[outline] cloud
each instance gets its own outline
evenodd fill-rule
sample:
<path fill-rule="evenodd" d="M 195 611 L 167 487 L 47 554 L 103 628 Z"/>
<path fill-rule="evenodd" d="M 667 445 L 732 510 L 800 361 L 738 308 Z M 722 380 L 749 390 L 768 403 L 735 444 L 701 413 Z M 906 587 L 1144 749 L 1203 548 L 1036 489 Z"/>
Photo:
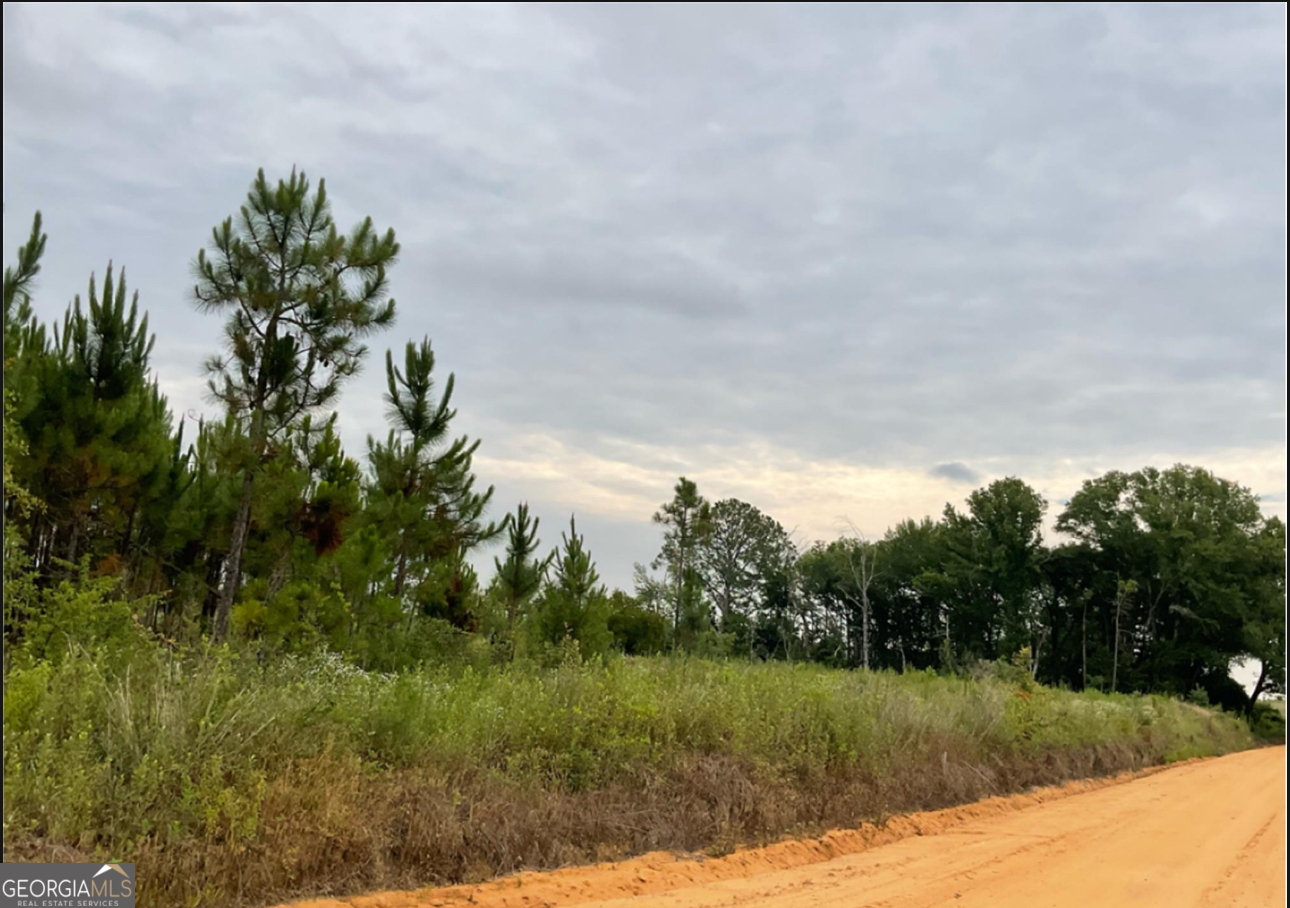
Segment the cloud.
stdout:
<path fill-rule="evenodd" d="M 946 479 L 952 482 L 964 484 L 974 484 L 980 481 L 980 474 L 960 462 L 951 462 L 934 466 L 927 471 L 929 476 Z"/>
<path fill-rule="evenodd" d="M 208 412 L 197 365 L 218 346 L 220 321 L 189 306 L 190 262 L 214 225 L 238 207 L 257 166 L 325 177 L 342 228 L 366 215 L 397 230 L 404 252 L 391 274 L 399 318 L 340 400 L 342 435 L 353 452 L 382 427 L 381 349 L 429 334 L 443 369 L 456 372 L 460 429 L 482 438 L 480 477 L 514 498 L 548 495 L 552 515 L 577 505 L 607 577 L 628 575 L 645 537 L 638 532 L 685 463 L 796 525 L 828 528 L 839 514 L 827 484 L 893 481 L 909 515 L 940 508 L 922 495 L 957 478 L 925 472 L 950 452 L 982 475 L 1019 475 L 1040 484 L 1067 469 L 1182 461 L 1243 470 L 1229 477 L 1254 486 L 1285 456 L 1285 11 L 1283 5 L 759 7 L 590 5 L 437 7 L 332 5 L 99 5 L 68 14 L 54 5 L 4 5 L 4 248 L 16 248 L 39 207 L 51 236 L 36 305 L 51 320 L 109 258 L 126 267 L 158 337 L 154 362 L 176 412 Z M 590 462 L 616 464 L 623 474 L 583 473 Z M 733 470 L 769 478 L 740 485 Z"/>

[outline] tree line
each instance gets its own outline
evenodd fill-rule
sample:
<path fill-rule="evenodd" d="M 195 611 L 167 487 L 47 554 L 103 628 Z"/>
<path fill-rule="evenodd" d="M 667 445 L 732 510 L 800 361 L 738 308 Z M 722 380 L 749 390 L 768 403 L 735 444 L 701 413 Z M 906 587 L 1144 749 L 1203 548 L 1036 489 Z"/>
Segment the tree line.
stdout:
<path fill-rule="evenodd" d="M 971 493 L 962 509 L 947 505 L 940 519 L 905 520 L 873 540 L 853 529 L 838 539 L 798 549 L 782 525 L 750 504 L 732 498 L 708 503 L 684 477 L 655 519 L 667 528 L 655 578 L 638 564 L 638 597 L 671 615 L 678 640 L 714 632 L 724 637 L 729 650 L 766 658 L 807 659 L 870 669 L 957 669 L 980 660 L 1019 663 L 1035 680 L 1082 689 L 1167 692 L 1243 709 L 1264 693 L 1285 692 L 1285 527 L 1281 519 L 1264 517 L 1252 492 L 1200 468 L 1178 465 L 1165 470 L 1113 471 L 1086 481 L 1055 518 L 1059 542 L 1046 544 L 1042 527 L 1048 503 L 1020 478 L 1003 478 Z M 1254 659 L 1259 669 L 1252 698 L 1228 674 L 1237 659 Z"/>
<path fill-rule="evenodd" d="M 754 659 L 814 660 L 851 668 L 959 670 L 981 660 L 1014 662 L 1038 680 L 1083 689 L 1165 691 L 1245 708 L 1251 702 L 1227 674 L 1233 659 L 1253 658 L 1261 668 L 1256 695 L 1285 688 L 1285 527 L 1263 516 L 1251 491 L 1193 466 L 1111 473 L 1085 482 L 1056 518 L 1060 541 L 1047 545 L 1041 530 L 1048 502 L 1018 478 L 1002 479 L 972 493 L 963 509 L 947 506 L 940 520 L 905 521 L 872 541 L 856 531 L 801 549 L 775 519 L 739 499 L 707 501 L 685 477 L 654 516 L 664 535 L 657 558 L 637 568 L 633 592 L 608 591 L 574 519 L 549 551 L 527 506 L 490 520 L 493 488 L 478 486 L 471 461 L 481 442 L 454 432 L 453 375 L 440 379 L 429 338 L 385 352 L 387 433 L 356 459 L 343 449 L 330 407 L 369 354 L 368 343 L 396 319 L 389 275 L 401 252 L 394 233 L 364 219 L 346 233 L 337 228 L 322 180 L 314 187 L 300 171 L 272 184 L 261 170 L 238 212 L 215 227 L 195 258 L 192 304 L 224 318 L 221 343 L 204 366 L 219 420 L 176 423 L 150 365 L 154 337 L 122 270 L 109 266 L 51 327 L 35 317 L 31 302 L 46 242 L 39 215 L 4 280 L 4 641 L 20 649 L 59 624 L 53 591 L 101 581 L 133 606 L 132 618 L 169 645 L 202 640 L 251 646 L 266 659 L 283 652 L 332 649 L 368 669 L 393 670 L 474 646 L 496 659 L 675 650 Z M 469 558 L 489 543 L 499 547 L 490 581 L 481 582 Z"/>

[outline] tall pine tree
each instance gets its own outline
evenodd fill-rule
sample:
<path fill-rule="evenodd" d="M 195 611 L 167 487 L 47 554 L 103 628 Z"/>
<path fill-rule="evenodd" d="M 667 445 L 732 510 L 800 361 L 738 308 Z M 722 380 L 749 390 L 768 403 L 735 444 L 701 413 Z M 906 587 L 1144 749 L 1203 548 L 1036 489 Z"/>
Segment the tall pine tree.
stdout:
<path fill-rule="evenodd" d="M 665 527 L 663 547 L 653 563 L 653 568 L 666 567 L 671 582 L 670 591 L 672 600 L 674 628 L 679 634 L 684 624 L 694 631 L 700 623 L 698 614 L 702 609 L 702 589 L 697 563 L 697 550 L 710 528 L 710 507 L 706 499 L 698 493 L 697 484 L 681 476 L 674 489 L 674 498 L 653 515 L 653 521 Z"/>
<path fill-rule="evenodd" d="M 403 598 L 415 593 L 423 612 L 444 611 L 442 600 L 458 596 L 464 577 L 460 570 L 445 572 L 444 564 L 461 564 L 468 551 L 496 537 L 501 528 L 483 518 L 494 489 L 476 491 L 471 460 L 480 443 L 465 436 L 450 438 L 449 431 L 456 412 L 450 405 L 455 380 L 450 374 L 436 402 L 434 375 L 435 357 L 429 339 L 407 345 L 402 369 L 395 366 L 392 353 L 387 353 L 387 414 L 393 426 L 385 442 L 368 439 L 372 479 L 369 490 L 369 518 L 392 542 L 395 560 L 393 596 Z"/>
<path fill-rule="evenodd" d="M 248 424 L 252 458 L 245 471 L 212 632 L 217 643 L 226 637 L 230 611 L 240 583 L 255 478 L 270 455 L 270 446 L 302 417 L 336 400 L 342 382 L 357 371 L 367 350 L 361 339 L 393 323 L 395 304 L 388 294 L 388 269 L 400 250 L 392 229 L 380 236 L 367 217 L 347 236 L 338 234 L 322 180 L 313 194 L 305 174 L 293 169 L 289 179 L 271 186 L 261 169 L 237 217 L 230 217 L 212 231 L 211 249 L 198 252 L 194 298 L 200 310 L 227 314 L 224 354 L 207 361 L 211 395 Z"/>
<path fill-rule="evenodd" d="M 19 418 L 30 445 L 24 473 L 34 492 L 47 503 L 31 540 L 37 566 L 48 573 L 57 558 L 75 561 L 84 555 L 106 560 L 102 568 L 120 570 L 131 555 L 140 532 L 140 516 L 162 486 L 172 453 L 170 413 L 148 366 L 154 339 L 138 309 L 137 293 L 129 297 L 123 273 L 117 280 L 109 264 L 100 292 L 92 277 L 85 306 L 77 295 L 48 349 L 28 360 L 35 377 Z"/>

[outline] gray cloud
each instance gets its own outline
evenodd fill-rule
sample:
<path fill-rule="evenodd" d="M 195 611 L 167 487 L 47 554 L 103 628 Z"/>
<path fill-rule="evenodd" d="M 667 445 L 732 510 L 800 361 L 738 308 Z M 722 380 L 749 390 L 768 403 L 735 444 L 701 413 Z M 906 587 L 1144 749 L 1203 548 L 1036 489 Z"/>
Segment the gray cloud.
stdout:
<path fill-rule="evenodd" d="M 1235 448 L 1284 460 L 1285 7 L 1241 4 L 1167 6 L 4 6 L 4 248 L 19 244 L 32 210 L 43 209 L 51 238 L 39 296 L 40 314 L 52 318 L 109 258 L 127 267 L 158 334 L 156 368 L 180 410 L 204 408 L 194 367 L 217 343 L 218 320 L 194 314 L 186 296 L 189 264 L 211 227 L 240 204 L 256 166 L 283 174 L 293 163 L 327 179 L 339 219 L 394 226 L 404 243 L 394 277 L 399 324 L 377 344 L 370 367 L 348 387 L 341 405 L 345 437 L 356 452 L 367 432 L 381 433 L 379 347 L 429 333 L 444 367 L 457 372 L 461 426 L 502 459 L 528 456 L 520 437 L 552 438 L 628 469 L 647 445 L 695 464 L 758 444 L 792 452 L 805 461 L 880 469 L 933 463 L 950 450 L 969 463 L 1146 462 L 1166 451 L 1201 463 Z M 604 519 L 593 542 L 613 582 L 643 558 L 636 533 Z M 529 494 L 523 482 L 485 475 L 508 500 Z"/>
<path fill-rule="evenodd" d="M 973 484 L 980 482 L 981 478 L 979 473 L 960 462 L 951 462 L 934 466 L 926 472 L 930 477 L 946 479 L 956 483 Z"/>

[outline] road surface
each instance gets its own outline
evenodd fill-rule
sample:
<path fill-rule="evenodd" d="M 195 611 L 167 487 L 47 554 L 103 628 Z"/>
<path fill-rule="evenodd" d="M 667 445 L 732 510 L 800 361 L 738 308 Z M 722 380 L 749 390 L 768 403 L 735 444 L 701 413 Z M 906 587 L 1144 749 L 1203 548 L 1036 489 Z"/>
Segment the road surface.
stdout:
<path fill-rule="evenodd" d="M 815 840 L 782 843 L 707 860 L 655 854 L 613 864 L 513 876 L 485 884 L 296 903 L 295 908 L 559 908 L 929 908 L 1088 908 L 1254 908 L 1285 905 L 1285 748 L 1279 746 L 1189 763 L 1123 780 L 1083 783 L 893 820 L 884 827 L 835 832 Z"/>

